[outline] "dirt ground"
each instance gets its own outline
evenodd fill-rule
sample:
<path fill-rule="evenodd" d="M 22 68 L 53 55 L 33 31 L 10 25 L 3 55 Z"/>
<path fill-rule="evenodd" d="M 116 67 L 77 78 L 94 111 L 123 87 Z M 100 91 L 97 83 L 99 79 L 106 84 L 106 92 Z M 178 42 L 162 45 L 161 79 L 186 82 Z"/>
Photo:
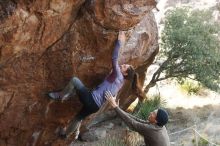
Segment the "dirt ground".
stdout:
<path fill-rule="evenodd" d="M 207 105 L 203 107 L 195 107 L 191 109 L 178 108 L 174 109 L 168 109 L 170 117 L 169 123 L 167 125 L 168 132 L 170 136 L 171 146 L 195 146 L 195 132 L 191 129 L 182 132 L 178 132 L 190 127 L 194 128 L 205 138 L 212 142 L 220 145 L 220 105 Z M 116 118 L 116 119 L 102 123 L 101 128 L 110 123 L 113 123 L 114 125 L 112 128 L 107 130 L 107 134 L 106 139 L 93 142 L 88 142 L 76 141 L 69 145 L 73 146 L 102 146 L 106 145 L 107 141 L 110 139 L 118 139 L 125 142 L 127 146 L 138 146 L 143 144 L 143 138 L 135 132 L 129 131 L 120 119 Z M 208 146 L 203 140 L 199 140 L 199 137 L 197 133 L 197 138 L 200 146 Z M 191 127 L 195 125 L 197 127 Z M 117 145 L 120 146 L 122 145 Z"/>
<path fill-rule="evenodd" d="M 199 140 L 199 135 L 194 133 L 196 132 L 191 129 L 194 128 L 198 131 L 201 136 L 213 143 L 218 144 L 220 145 L 220 105 L 205 105 L 207 106 L 199 107 L 195 107 L 191 109 L 188 109 L 178 108 L 170 110 L 170 120 L 168 125 L 167 126 L 170 136 L 171 145 L 176 146 L 192 146 L 194 145 L 193 141 L 195 141 L 195 135 L 197 136 L 198 142 L 199 142 L 201 146 L 207 143 L 200 139 Z M 173 133 L 176 132 L 181 131 L 187 128 L 189 127 L 193 127 L 185 131 L 177 133 Z M 196 126 L 194 127 L 191 126 Z"/>

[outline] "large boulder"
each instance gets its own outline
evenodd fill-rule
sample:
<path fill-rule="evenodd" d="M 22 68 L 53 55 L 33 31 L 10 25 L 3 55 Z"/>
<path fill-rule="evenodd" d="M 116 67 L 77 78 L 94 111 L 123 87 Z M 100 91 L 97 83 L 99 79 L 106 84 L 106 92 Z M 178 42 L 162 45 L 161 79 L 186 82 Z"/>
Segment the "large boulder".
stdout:
<path fill-rule="evenodd" d="M 25 1 L 19 0 L 2 0 L 0 3 L 0 94 L 0 144 L 7 145 L 48 145 L 61 143 L 62 146 L 66 144 L 57 140 L 55 133 L 57 127 L 67 124 L 70 119 L 80 110 L 81 105 L 77 98 L 67 101 L 63 103 L 59 102 L 50 101 L 45 95 L 48 91 L 62 89 L 72 76 L 78 76 L 84 83 L 87 87 L 92 88 L 99 84 L 111 70 L 111 56 L 115 41 L 119 30 L 126 31 L 127 40 L 125 45 L 121 50 L 119 59 L 121 63 L 129 63 L 135 66 L 140 75 L 143 84 L 145 76 L 145 72 L 154 59 L 158 51 L 158 32 L 154 16 L 151 10 L 156 6 L 155 0 L 135 0 L 129 1 L 123 0 L 119 1 L 115 0 L 93 0 L 89 1 L 77 0 L 29 0 Z M 127 83 L 121 93 L 121 104 L 124 109 L 137 97 L 131 96 L 133 92 L 127 92 L 130 87 Z"/>

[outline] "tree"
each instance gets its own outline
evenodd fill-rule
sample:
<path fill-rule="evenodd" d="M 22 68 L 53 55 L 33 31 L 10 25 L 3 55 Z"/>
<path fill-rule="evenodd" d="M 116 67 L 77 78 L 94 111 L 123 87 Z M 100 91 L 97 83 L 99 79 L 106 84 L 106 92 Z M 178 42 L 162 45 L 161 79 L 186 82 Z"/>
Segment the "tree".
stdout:
<path fill-rule="evenodd" d="M 210 11 L 198 10 L 191 10 L 187 8 L 177 8 L 166 13 L 164 29 L 162 32 L 161 39 L 162 43 L 161 44 L 160 58 L 163 58 L 163 62 L 153 75 L 152 79 L 149 83 L 145 88 L 145 93 L 158 82 L 170 78 L 175 78 L 179 81 L 183 81 L 183 79 L 189 78 L 200 82 L 204 86 L 213 90 L 218 91 L 220 86 L 220 43 L 218 34 L 220 29 L 219 24 L 212 19 L 212 14 Z"/>

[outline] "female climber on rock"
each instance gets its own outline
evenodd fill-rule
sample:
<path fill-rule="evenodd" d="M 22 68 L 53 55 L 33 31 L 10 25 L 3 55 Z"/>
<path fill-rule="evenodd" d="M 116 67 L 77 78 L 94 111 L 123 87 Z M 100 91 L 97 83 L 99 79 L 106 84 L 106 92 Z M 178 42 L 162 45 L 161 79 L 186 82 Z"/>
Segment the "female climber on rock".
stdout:
<path fill-rule="evenodd" d="M 71 135 L 73 133 L 75 133 L 75 139 L 78 139 L 80 125 L 82 120 L 93 113 L 97 112 L 106 100 L 105 97 L 105 93 L 106 91 L 110 91 L 114 97 L 115 97 L 123 85 L 125 80 L 125 79 L 131 81 L 132 86 L 132 90 L 133 88 L 135 94 L 141 99 L 143 99 L 144 95 L 142 90 L 139 85 L 138 74 L 137 74 L 132 66 L 127 64 L 123 64 L 119 66 L 118 61 L 119 51 L 122 45 L 124 44 L 125 40 L 125 36 L 124 32 L 120 32 L 118 36 L 118 40 L 116 41 L 115 46 L 113 53 L 112 60 L 112 70 L 110 74 L 105 78 L 103 82 L 90 92 L 84 85 L 77 77 L 73 77 L 68 84 L 62 91 L 58 92 L 51 92 L 47 95 L 52 99 L 57 100 L 62 100 L 62 101 L 67 99 L 71 96 L 74 96 L 76 93 L 79 97 L 80 101 L 83 105 L 83 106 L 79 113 L 74 117 L 66 128 L 67 129 L 62 129 L 59 134 L 62 137 L 67 137 Z"/>

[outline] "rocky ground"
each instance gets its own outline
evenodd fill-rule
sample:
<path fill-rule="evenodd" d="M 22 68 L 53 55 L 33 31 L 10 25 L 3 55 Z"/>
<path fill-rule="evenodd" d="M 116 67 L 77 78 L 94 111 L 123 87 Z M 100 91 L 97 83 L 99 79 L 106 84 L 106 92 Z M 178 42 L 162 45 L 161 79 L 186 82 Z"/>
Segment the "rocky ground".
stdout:
<path fill-rule="evenodd" d="M 167 109 L 169 113 L 170 117 L 169 122 L 167 126 L 168 132 L 170 136 L 171 146 L 194 146 L 195 135 L 192 129 L 187 130 L 182 132 L 178 132 L 190 127 L 196 125 L 196 130 L 204 137 L 214 143 L 220 144 L 220 105 L 204 105 L 206 106 L 190 108 L 186 109 L 182 107 L 172 108 Z M 91 127 L 91 131 L 81 137 L 86 141 L 74 141 L 70 138 L 71 139 L 65 140 L 60 139 L 56 142 L 55 146 L 60 146 L 64 144 L 70 146 L 123 146 L 123 144 L 126 146 L 139 146 L 143 144 L 143 140 L 141 136 L 134 132 L 130 131 L 122 121 L 118 118 L 114 118 L 114 119 L 106 121 L 92 128 Z M 202 146 L 202 144 L 198 145 Z"/>
<path fill-rule="evenodd" d="M 220 145 L 220 105 L 207 105 L 202 107 L 195 107 L 191 109 L 185 109 L 181 107 L 174 109 L 168 109 L 169 114 L 170 118 L 169 122 L 167 126 L 168 132 L 170 136 L 171 146 L 195 146 L 195 132 L 191 129 L 182 132 L 178 132 L 195 125 L 196 130 L 205 138 L 212 142 Z M 89 140 L 87 141 L 78 141 L 80 140 L 74 141 L 69 140 L 67 145 L 74 146 L 108 146 L 112 143 L 116 146 L 122 146 L 122 144 L 129 146 L 138 146 L 143 144 L 143 138 L 136 133 L 129 130 L 119 118 L 115 118 L 111 120 L 102 123 L 96 127 L 92 128 L 91 132 L 82 138 Z M 199 140 L 199 137 L 197 133 L 197 138 L 200 145 L 207 143 L 202 140 Z M 94 135 L 98 136 L 98 140 L 90 141 L 96 139 Z"/>
<path fill-rule="evenodd" d="M 201 136 L 212 142 L 220 145 L 220 105 L 205 105 L 207 106 L 199 107 L 195 107 L 191 109 L 178 108 L 170 110 L 170 121 L 167 127 L 169 131 L 171 144 L 174 146 L 180 146 L 178 145 L 185 146 L 192 146 L 196 143 L 192 143 L 195 141 L 195 131 L 193 131 L 191 127 L 189 130 L 188 130 L 181 132 L 180 131 L 189 127 L 195 126 L 197 126 L 192 128 L 195 128 L 201 135 Z M 202 140 L 199 139 L 199 135 L 197 134 L 196 134 L 198 141 L 201 145 L 207 143 Z M 180 133 L 176 133 L 174 132 L 179 132 Z"/>

